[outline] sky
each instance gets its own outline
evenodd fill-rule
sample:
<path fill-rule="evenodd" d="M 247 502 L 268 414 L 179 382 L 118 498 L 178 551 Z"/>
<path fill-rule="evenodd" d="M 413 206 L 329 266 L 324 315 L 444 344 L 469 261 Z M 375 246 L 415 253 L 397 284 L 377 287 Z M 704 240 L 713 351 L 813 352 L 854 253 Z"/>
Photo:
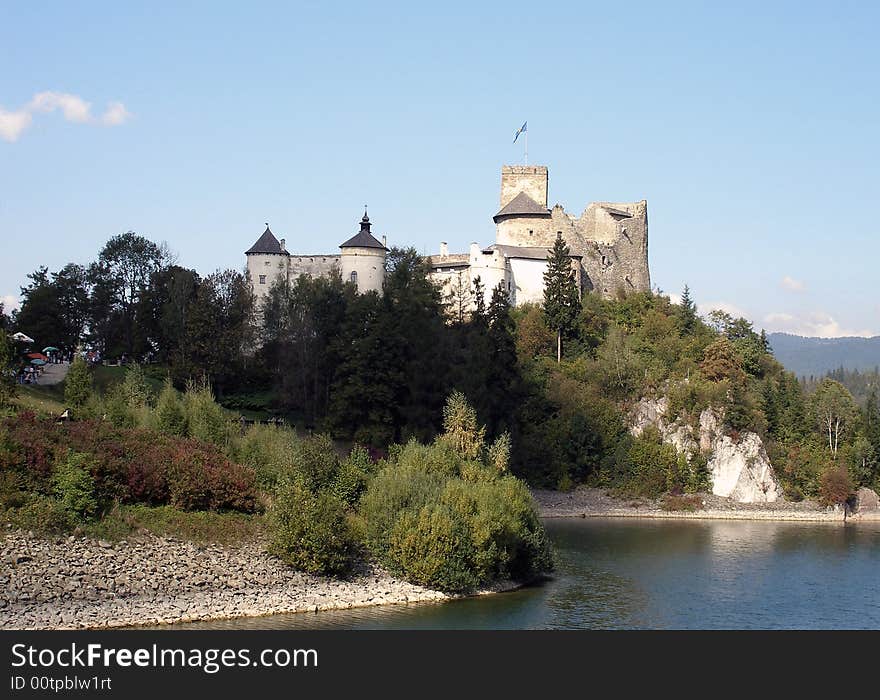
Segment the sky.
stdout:
<path fill-rule="evenodd" d="M 860 2 L 765 2 L 756 3 L 591 3 L 587 2 L 301 3 L 0 3 L 0 295 L 9 311 L 32 270 L 92 261 L 108 237 L 130 230 L 171 247 L 181 264 L 207 274 L 219 268 L 244 268 L 244 254 L 268 223 L 293 253 L 328 253 L 356 232 L 366 203 L 377 235 L 427 253 L 495 242 L 492 216 L 498 208 L 501 165 L 523 163 L 523 142 L 512 143 L 515 130 L 528 120 L 529 162 L 550 167 L 550 200 L 579 215 L 590 201 L 648 201 L 651 285 L 674 298 L 687 283 L 702 312 L 719 307 L 769 330 L 821 336 L 880 335 L 880 220 L 876 213 L 880 169 L 879 4 Z"/>

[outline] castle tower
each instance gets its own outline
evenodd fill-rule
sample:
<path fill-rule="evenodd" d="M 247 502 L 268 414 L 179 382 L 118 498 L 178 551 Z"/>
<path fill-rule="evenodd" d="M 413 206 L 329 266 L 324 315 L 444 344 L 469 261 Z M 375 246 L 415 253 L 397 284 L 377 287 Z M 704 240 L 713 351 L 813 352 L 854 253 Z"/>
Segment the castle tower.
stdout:
<path fill-rule="evenodd" d="M 355 284 L 359 293 L 375 291 L 381 294 L 383 288 L 387 247 L 372 235 L 370 221 L 365 208 L 365 212 L 360 224 L 360 230 L 356 235 L 340 245 L 340 263 L 342 277 L 344 282 L 351 282 Z"/>
<path fill-rule="evenodd" d="M 290 256 L 286 249 L 284 239 L 278 240 L 271 231 L 267 222 L 266 229 L 250 249 L 245 252 L 247 263 L 247 270 L 255 297 L 256 307 L 259 309 L 271 288 L 279 279 L 286 280 L 288 275 L 289 260 Z"/>
<path fill-rule="evenodd" d="M 506 165 L 502 167 L 501 192 L 501 208 L 493 218 L 496 225 L 496 244 L 532 247 L 552 245 L 555 237 L 549 224 L 551 214 L 547 208 L 548 194 L 548 168 L 544 166 L 516 166 Z"/>

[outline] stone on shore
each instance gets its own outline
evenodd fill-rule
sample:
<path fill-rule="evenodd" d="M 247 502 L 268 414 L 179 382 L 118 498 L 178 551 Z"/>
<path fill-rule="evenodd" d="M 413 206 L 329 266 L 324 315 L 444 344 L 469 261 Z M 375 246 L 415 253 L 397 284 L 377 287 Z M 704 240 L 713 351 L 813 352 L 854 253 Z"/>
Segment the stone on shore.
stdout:
<path fill-rule="evenodd" d="M 876 492 L 868 488 L 863 487 L 858 489 L 856 493 L 857 503 L 856 511 L 860 513 L 880 510 L 880 498 Z"/>

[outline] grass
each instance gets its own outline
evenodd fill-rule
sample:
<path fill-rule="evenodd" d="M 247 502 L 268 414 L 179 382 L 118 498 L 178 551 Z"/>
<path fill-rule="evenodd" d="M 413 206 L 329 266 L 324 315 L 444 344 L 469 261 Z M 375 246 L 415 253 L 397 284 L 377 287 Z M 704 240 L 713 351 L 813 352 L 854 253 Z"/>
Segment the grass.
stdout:
<path fill-rule="evenodd" d="M 262 535 L 265 529 L 264 516 L 228 512 L 182 511 L 169 506 L 150 507 L 143 505 L 116 505 L 100 519 L 83 523 L 72 523 L 60 513 L 56 503 L 51 499 L 41 496 L 30 496 L 21 506 L 8 508 L 0 513 L 0 521 L 8 523 L 17 528 L 47 535 L 77 534 L 99 539 L 115 541 L 145 533 L 202 543 L 234 544 L 252 540 Z"/>
<path fill-rule="evenodd" d="M 173 537 L 190 541 L 205 543 L 234 544 L 255 539 L 264 532 L 264 520 L 262 516 L 228 512 L 196 511 L 182 511 L 169 506 L 152 507 L 141 505 L 115 507 L 100 520 L 79 528 L 83 534 L 96 538 L 119 540 L 138 533 L 147 532 L 163 537 Z"/>
<path fill-rule="evenodd" d="M 19 385 L 16 398 L 12 401 L 19 410 L 28 410 L 41 415 L 55 414 L 59 416 L 65 409 L 64 401 L 63 384 L 50 386 L 30 385 Z"/>

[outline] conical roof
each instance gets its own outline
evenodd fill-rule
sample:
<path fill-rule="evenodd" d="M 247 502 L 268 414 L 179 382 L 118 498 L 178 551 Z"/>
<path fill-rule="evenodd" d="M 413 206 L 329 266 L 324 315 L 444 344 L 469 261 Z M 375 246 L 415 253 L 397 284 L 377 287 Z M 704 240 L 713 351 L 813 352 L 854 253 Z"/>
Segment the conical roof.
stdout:
<path fill-rule="evenodd" d="M 251 248 L 246 251 L 246 254 L 282 254 L 284 255 L 289 254 L 281 248 L 281 244 L 271 231 L 267 225 L 265 232 L 259 238 Z"/>
<path fill-rule="evenodd" d="M 499 218 L 509 216 L 532 215 L 541 215 L 545 216 L 549 215 L 549 210 L 542 206 L 524 192 L 520 192 L 497 213 L 493 218 L 497 222 Z"/>
<path fill-rule="evenodd" d="M 339 248 L 354 248 L 352 247 L 386 249 L 386 247 L 371 234 L 371 224 L 368 216 L 366 210 L 360 224 L 360 231 L 354 236 L 340 245 Z"/>

